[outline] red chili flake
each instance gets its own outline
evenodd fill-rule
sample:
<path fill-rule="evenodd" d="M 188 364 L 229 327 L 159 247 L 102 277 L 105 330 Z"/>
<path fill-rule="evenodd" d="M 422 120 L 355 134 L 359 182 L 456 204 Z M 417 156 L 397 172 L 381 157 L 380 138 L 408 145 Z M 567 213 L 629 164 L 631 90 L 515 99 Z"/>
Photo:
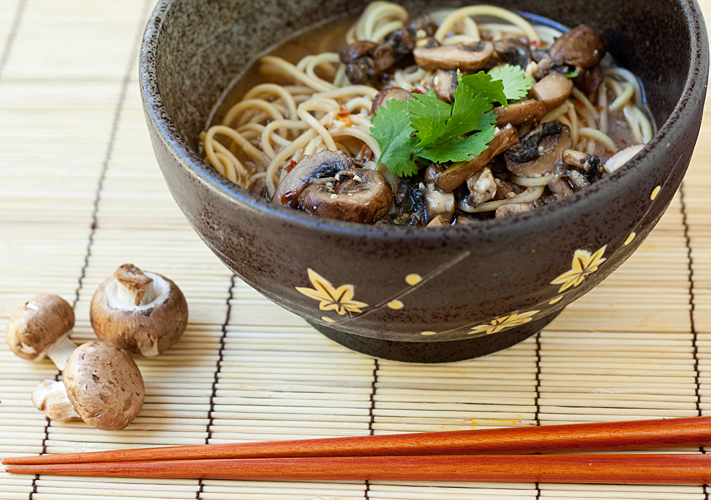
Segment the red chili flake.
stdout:
<path fill-rule="evenodd" d="M 620 142 L 626 145 L 627 143 L 627 141 L 623 139 L 620 139 Z"/>
<path fill-rule="evenodd" d="M 541 43 L 538 41 L 534 41 L 536 40 L 532 41 L 531 40 L 530 45 L 529 43 L 530 47 L 539 48 L 541 47 Z"/>
<path fill-rule="evenodd" d="M 605 153 L 611 155 L 614 153 L 613 151 L 608 149 L 609 150 L 605 150 Z"/>
<path fill-rule="evenodd" d="M 346 117 L 350 115 L 350 111 L 349 113 L 348 108 L 346 105 L 343 104 L 339 106 L 338 116 L 342 118 Z"/>
<path fill-rule="evenodd" d="M 414 89 L 410 92 L 412 93 L 415 94 L 426 95 L 424 94 L 426 93 L 419 89 Z"/>
<path fill-rule="evenodd" d="M 295 160 L 291 160 L 288 166 L 287 165 L 284 169 L 288 174 L 297 164 L 297 162 Z"/>
<path fill-rule="evenodd" d="M 295 191 L 290 191 L 282 195 L 281 199 L 281 203 L 284 205 L 290 204 L 297 196 L 299 194 Z"/>

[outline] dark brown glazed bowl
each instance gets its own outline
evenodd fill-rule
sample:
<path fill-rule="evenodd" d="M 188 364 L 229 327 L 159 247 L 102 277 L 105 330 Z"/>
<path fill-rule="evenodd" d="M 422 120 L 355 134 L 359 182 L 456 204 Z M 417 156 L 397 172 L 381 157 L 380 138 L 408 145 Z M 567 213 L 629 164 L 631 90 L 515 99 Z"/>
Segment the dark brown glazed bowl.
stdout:
<path fill-rule="evenodd" d="M 368 2 L 359 0 L 310 1 L 306 0 L 161 0 L 147 25 L 141 50 L 140 73 L 145 115 L 158 162 L 173 196 L 195 230 L 218 257 L 242 279 L 276 303 L 302 317 L 327 336 L 348 347 L 378 357 L 411 362 L 447 362 L 485 355 L 520 342 L 549 323 L 565 306 L 586 293 L 622 264 L 646 238 L 669 204 L 687 168 L 699 132 L 708 74 L 708 42 L 700 9 L 694 0 L 503 0 L 497 5 L 546 17 L 569 26 L 585 23 L 601 32 L 618 63 L 641 76 L 659 132 L 641 154 L 618 171 L 573 196 L 531 212 L 470 226 L 432 229 L 359 225 L 317 218 L 258 199 L 218 174 L 197 155 L 199 132 L 205 129 L 210 112 L 225 90 L 254 60 L 301 29 L 330 19 L 359 13 Z M 422 8 L 425 2 L 407 2 L 412 13 Z"/>

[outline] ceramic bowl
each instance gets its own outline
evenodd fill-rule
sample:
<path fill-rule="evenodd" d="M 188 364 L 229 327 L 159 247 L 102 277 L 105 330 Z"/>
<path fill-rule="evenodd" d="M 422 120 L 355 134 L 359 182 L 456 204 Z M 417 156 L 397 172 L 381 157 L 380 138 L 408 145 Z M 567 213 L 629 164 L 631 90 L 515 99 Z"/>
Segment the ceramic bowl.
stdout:
<path fill-rule="evenodd" d="M 485 355 L 520 342 L 546 325 L 567 305 L 585 294 L 625 261 L 644 240 L 666 210 L 687 168 L 700 127 L 708 70 L 708 41 L 699 6 L 692 0 L 501 0 L 498 5 L 546 17 L 569 26 L 585 23 L 601 32 L 618 63 L 641 76 L 659 132 L 643 151 L 620 170 L 575 195 L 531 212 L 469 226 L 431 229 L 359 225 L 313 217 L 255 197 L 218 174 L 198 155 L 198 134 L 205 129 L 211 110 L 237 76 L 268 49 L 306 28 L 331 19 L 359 13 L 368 2 L 357 0 L 212 0 L 161 0 L 150 18 L 141 47 L 140 76 L 145 115 L 158 162 L 176 202 L 205 243 L 240 278 L 279 305 L 304 318 L 325 335 L 350 348 L 376 357 L 413 362 L 447 362 Z M 410 2 L 407 7 L 416 12 L 426 4 Z"/>

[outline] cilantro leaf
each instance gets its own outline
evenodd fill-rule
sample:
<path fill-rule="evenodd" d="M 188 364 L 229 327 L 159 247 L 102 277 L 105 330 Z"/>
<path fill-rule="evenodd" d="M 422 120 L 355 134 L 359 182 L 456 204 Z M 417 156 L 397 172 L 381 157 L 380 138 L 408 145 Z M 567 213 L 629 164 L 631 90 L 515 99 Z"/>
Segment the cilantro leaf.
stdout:
<path fill-rule="evenodd" d="M 511 101 L 519 100 L 523 98 L 527 95 L 528 91 L 533 85 L 533 79 L 525 76 L 524 71 L 519 66 L 506 65 L 496 67 L 490 70 L 489 74 L 494 80 L 499 80 L 503 83 L 505 98 Z"/>
<path fill-rule="evenodd" d="M 463 96 L 471 96 L 475 95 L 485 97 L 492 103 L 497 102 L 505 106 L 507 105 L 507 99 L 512 100 L 506 95 L 505 88 L 505 84 L 500 79 L 493 75 L 481 71 L 471 75 L 461 75 L 458 71 L 459 83 L 454 93 L 454 97 L 455 107 L 458 100 Z"/>
<path fill-rule="evenodd" d="M 418 168 L 414 161 L 414 153 L 418 140 L 412 136 L 415 131 L 410 125 L 410 121 L 407 116 L 408 101 L 404 102 L 392 99 L 387 102 L 387 107 L 380 106 L 372 120 L 371 135 L 380 145 L 381 151 L 377 164 L 385 164 L 393 174 L 402 177 L 414 175 L 418 172 Z"/>
<path fill-rule="evenodd" d="M 468 161 L 472 159 L 471 156 L 475 156 L 480 154 L 487 148 L 489 143 L 493 139 L 496 128 L 493 124 L 479 132 L 462 139 L 454 140 L 447 143 L 439 144 L 435 147 L 427 148 L 423 148 L 418 152 L 418 156 L 436 163 Z"/>
<path fill-rule="evenodd" d="M 485 118 L 485 113 L 492 109 L 492 101 L 487 93 L 483 92 L 478 93 L 466 84 L 460 83 L 454 94 L 454 104 L 451 118 L 447 123 L 445 128 L 441 133 L 442 137 L 447 139 L 459 137 L 472 131 L 481 130 L 490 123 Z M 497 83 L 501 82 L 492 82 L 493 86 Z M 504 97 L 502 102 L 507 103 Z"/>
<path fill-rule="evenodd" d="M 408 105 L 407 109 L 410 115 L 410 124 L 417 133 L 420 146 L 429 144 L 441 135 L 443 127 L 452 114 L 452 106 L 436 97 L 434 90 L 430 89 L 427 95 L 417 94 L 414 95 L 415 99 L 411 99 L 407 101 Z"/>
<path fill-rule="evenodd" d="M 415 159 L 439 163 L 467 161 L 484 151 L 494 137 L 496 117 L 492 110 L 495 103 L 507 106 L 509 99 L 519 99 L 525 95 L 532 84 L 532 80 L 526 78 L 522 70 L 511 66 L 506 66 L 488 74 L 482 72 L 465 76 L 459 75 L 459 83 L 454 93 L 454 105 L 449 104 L 438 99 L 432 89 L 425 95 L 417 94 L 406 101 L 389 100 L 386 107 L 380 107 L 372 120 L 371 135 L 379 143 L 381 150 L 378 165 L 384 164 L 395 175 L 402 177 L 414 175 L 419 171 Z"/>

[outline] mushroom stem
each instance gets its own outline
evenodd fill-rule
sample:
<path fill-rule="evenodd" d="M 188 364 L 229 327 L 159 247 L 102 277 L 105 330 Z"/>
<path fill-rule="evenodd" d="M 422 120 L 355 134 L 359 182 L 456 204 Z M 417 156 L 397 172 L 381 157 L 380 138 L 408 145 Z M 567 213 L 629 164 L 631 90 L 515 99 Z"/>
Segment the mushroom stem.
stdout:
<path fill-rule="evenodd" d="M 151 303 L 161 294 L 156 288 L 156 285 L 152 276 L 148 276 L 137 267 L 132 264 L 124 264 L 114 272 L 114 276 L 118 284 L 117 294 L 119 301 L 135 306 L 139 306 Z"/>
<path fill-rule="evenodd" d="M 157 291 L 153 281 L 145 285 L 145 287 L 137 289 L 126 286 L 120 281 L 117 280 L 117 297 L 120 302 L 129 305 L 134 305 L 136 306 L 149 304 L 155 300 L 159 294 Z"/>
<path fill-rule="evenodd" d="M 59 338 L 59 339 L 45 351 L 45 355 L 49 357 L 55 364 L 60 371 L 64 371 L 67 359 L 78 346 L 68 338 L 68 333 Z"/>
<path fill-rule="evenodd" d="M 39 383 L 32 394 L 31 398 L 33 403 L 36 408 L 44 413 L 49 418 L 54 421 L 63 422 L 71 420 L 82 420 L 75 411 L 73 406 L 68 397 L 64 383 L 47 379 Z"/>

